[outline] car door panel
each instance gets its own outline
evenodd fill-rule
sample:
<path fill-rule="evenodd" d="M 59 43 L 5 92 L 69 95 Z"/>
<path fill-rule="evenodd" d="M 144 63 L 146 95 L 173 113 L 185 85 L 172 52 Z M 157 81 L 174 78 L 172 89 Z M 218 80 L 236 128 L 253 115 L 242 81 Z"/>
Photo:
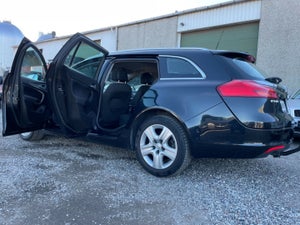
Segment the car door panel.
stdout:
<path fill-rule="evenodd" d="M 66 66 L 62 66 L 64 67 L 58 72 L 62 74 L 57 74 L 57 79 L 56 83 L 58 91 L 55 94 L 57 105 L 60 110 L 60 113 L 63 119 L 63 124 L 68 128 L 75 133 L 84 133 L 92 127 L 93 117 L 97 116 L 96 115 L 97 105 L 99 97 L 99 92 L 95 89 L 90 87 L 93 83 L 94 85 L 96 81 L 90 78 L 84 76 L 78 72 Z"/>
<path fill-rule="evenodd" d="M 105 49 L 95 43 L 91 40 L 80 34 L 75 34 L 66 44 L 53 60 L 53 66 L 49 68 L 49 74 L 47 84 L 49 87 L 49 95 L 51 99 L 52 108 L 57 118 L 58 123 L 64 128 L 66 134 L 75 135 L 83 135 L 89 132 L 94 126 L 96 119 L 99 101 L 99 86 L 97 82 L 100 70 L 108 53 Z"/>
<path fill-rule="evenodd" d="M 22 84 L 23 92 L 24 105 L 26 105 L 27 113 L 29 122 L 33 124 L 34 124 L 36 120 L 41 121 L 42 121 L 45 116 L 45 114 L 49 115 L 49 109 L 47 106 L 47 102 L 45 84 L 37 81 L 35 82 L 29 81 L 31 82 L 26 81 L 28 80 L 27 78 L 23 78 Z"/>

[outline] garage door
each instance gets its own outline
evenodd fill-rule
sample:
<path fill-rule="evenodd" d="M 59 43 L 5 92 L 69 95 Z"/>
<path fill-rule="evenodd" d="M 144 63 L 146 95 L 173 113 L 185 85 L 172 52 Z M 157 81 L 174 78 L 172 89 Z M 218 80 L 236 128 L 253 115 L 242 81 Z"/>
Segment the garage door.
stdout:
<path fill-rule="evenodd" d="M 258 34 L 259 25 L 257 21 L 252 23 L 242 24 L 238 25 L 222 27 L 212 29 L 197 31 L 186 33 L 182 33 L 181 38 L 181 47 L 200 47 L 212 49 L 232 50 L 248 52 L 256 57 L 257 50 Z"/>

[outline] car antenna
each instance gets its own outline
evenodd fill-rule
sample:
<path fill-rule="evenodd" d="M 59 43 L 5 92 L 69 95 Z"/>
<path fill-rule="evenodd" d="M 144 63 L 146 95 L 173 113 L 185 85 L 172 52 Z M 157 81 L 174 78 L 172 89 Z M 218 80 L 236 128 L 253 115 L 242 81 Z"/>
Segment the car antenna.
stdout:
<path fill-rule="evenodd" d="M 224 29 L 221 33 L 218 41 L 215 49 L 217 50 L 219 46 L 220 42 L 221 41 L 225 30 Z"/>

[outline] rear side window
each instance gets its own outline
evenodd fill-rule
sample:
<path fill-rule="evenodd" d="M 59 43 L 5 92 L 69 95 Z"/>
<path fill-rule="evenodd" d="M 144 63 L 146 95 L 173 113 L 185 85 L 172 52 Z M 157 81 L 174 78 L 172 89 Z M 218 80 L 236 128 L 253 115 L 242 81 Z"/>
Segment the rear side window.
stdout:
<path fill-rule="evenodd" d="M 187 59 L 182 57 L 167 56 L 164 56 L 160 57 L 160 66 L 161 78 L 164 79 L 186 79 L 190 78 L 194 79 L 196 78 L 201 79 L 205 78 L 205 74 L 204 73 L 196 64 L 191 61 Z"/>
<path fill-rule="evenodd" d="M 265 73 L 254 64 L 246 61 L 242 59 L 233 59 L 234 64 L 238 66 L 241 70 L 250 76 L 255 79 L 265 79 Z"/>
<path fill-rule="evenodd" d="M 235 78 L 240 79 L 263 80 L 267 77 L 265 72 L 264 72 L 260 69 L 254 64 L 242 58 L 232 58 L 224 56 L 217 56 L 224 60 L 226 65 L 229 66 L 229 73 Z"/>

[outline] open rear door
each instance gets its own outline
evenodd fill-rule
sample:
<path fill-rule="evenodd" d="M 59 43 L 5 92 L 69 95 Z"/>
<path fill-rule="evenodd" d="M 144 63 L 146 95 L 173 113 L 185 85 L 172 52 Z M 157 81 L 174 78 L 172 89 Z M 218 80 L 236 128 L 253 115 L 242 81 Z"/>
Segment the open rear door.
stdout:
<path fill-rule="evenodd" d="M 100 95 L 99 78 L 100 71 L 108 52 L 97 44 L 80 33 L 76 34 L 66 43 L 53 60 L 47 74 L 46 82 L 48 88 L 51 107 L 54 113 L 54 120 L 61 127 L 65 134 L 70 135 L 83 135 L 89 132 L 95 125 L 96 118 L 99 102 Z"/>

